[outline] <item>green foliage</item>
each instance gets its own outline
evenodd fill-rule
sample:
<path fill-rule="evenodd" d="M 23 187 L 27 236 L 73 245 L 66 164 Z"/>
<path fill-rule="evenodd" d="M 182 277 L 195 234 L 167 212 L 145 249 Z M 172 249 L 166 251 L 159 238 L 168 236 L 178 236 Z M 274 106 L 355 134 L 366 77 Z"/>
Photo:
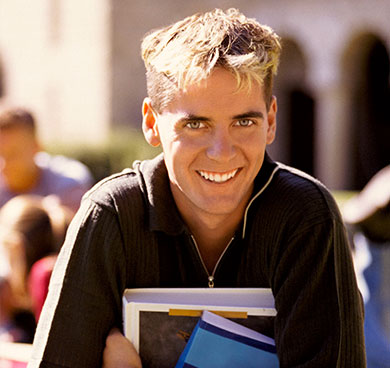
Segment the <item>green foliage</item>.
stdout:
<path fill-rule="evenodd" d="M 128 131 L 115 132 L 104 144 L 98 145 L 90 145 L 53 143 L 46 146 L 46 150 L 50 153 L 64 155 L 78 160 L 85 164 L 91 171 L 96 181 L 102 180 L 101 179 L 114 173 L 122 171 L 124 168 L 131 167 L 135 160 L 141 160 L 154 157 L 161 152 L 161 149 L 152 147 L 146 142 L 141 132 L 133 130 Z"/>
<path fill-rule="evenodd" d="M 342 208 L 347 201 L 349 200 L 358 193 L 357 191 L 343 190 L 333 190 L 332 193 L 339 207 Z"/>

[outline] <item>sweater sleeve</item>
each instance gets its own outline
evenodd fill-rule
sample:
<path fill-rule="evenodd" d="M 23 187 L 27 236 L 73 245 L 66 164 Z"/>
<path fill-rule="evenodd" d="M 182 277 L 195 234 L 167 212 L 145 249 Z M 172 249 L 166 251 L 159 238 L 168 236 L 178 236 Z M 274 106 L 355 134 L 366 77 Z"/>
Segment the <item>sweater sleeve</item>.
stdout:
<path fill-rule="evenodd" d="M 83 202 L 81 207 L 72 222 L 68 231 L 67 237 L 59 255 L 50 283 L 48 296 L 44 306 L 38 326 L 34 342 L 32 360 L 27 367 L 100 367 L 106 337 L 111 327 L 121 323 L 121 299 L 126 280 L 126 269 L 122 237 L 115 212 L 101 206 L 86 198 Z"/>
<path fill-rule="evenodd" d="M 346 243 L 345 239 L 347 236 L 344 229 L 340 230 L 340 226 L 334 237 L 335 250 L 334 257 L 336 284 L 338 295 L 339 312 L 341 324 L 340 343 L 337 364 L 337 368 L 358 367 L 366 367 L 365 347 L 363 326 L 364 324 L 364 306 L 362 297 L 358 289 L 350 248 L 342 245 Z"/>
<path fill-rule="evenodd" d="M 275 320 L 275 338 L 281 367 L 349 367 L 354 368 L 365 367 L 365 355 L 363 331 L 363 312 L 362 301 L 357 286 L 349 246 L 343 225 L 339 219 L 329 218 L 305 228 L 298 228 L 287 242 L 288 246 L 281 251 L 275 264 L 275 269 L 272 285 L 275 296 L 275 303 L 278 314 Z"/>

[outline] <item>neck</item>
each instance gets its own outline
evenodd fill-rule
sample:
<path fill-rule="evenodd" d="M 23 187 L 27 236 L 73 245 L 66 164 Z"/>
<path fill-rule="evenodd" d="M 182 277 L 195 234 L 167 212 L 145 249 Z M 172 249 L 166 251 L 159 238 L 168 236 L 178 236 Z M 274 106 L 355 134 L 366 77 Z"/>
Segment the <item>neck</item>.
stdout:
<path fill-rule="evenodd" d="M 241 221 L 242 216 L 217 216 L 213 215 L 195 216 L 194 215 L 186 216 L 182 214 L 184 220 L 190 228 L 191 232 L 194 237 L 203 261 L 204 262 L 209 273 L 211 274 L 221 255 L 233 237 Z"/>

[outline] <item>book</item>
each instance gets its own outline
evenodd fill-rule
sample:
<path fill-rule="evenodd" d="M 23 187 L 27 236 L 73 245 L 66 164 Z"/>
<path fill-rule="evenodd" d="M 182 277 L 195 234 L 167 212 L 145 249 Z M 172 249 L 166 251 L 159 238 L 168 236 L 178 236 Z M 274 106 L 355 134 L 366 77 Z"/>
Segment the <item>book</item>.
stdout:
<path fill-rule="evenodd" d="M 249 368 L 262 367 L 273 368 L 279 367 L 279 363 L 276 352 L 275 343 L 273 339 L 246 327 L 210 312 L 204 311 L 193 331 L 189 340 L 175 367 L 176 368 L 229 368 L 244 367 Z"/>
<path fill-rule="evenodd" d="M 4 360 L 13 362 L 18 363 L 27 363 L 31 357 L 32 351 L 32 344 L 22 343 L 17 343 L 4 341 L 0 341 L 0 361 Z M 0 365 L 2 367 L 1 362 Z"/>
<path fill-rule="evenodd" d="M 157 366 L 161 368 L 167 367 L 171 368 L 175 366 L 204 310 L 215 313 L 268 336 L 273 336 L 273 318 L 276 314 L 273 295 L 270 289 L 256 288 L 186 288 L 182 289 L 172 288 L 152 288 L 150 289 L 127 289 L 123 296 L 123 322 L 124 334 L 133 344 L 140 355 L 144 368 Z"/>

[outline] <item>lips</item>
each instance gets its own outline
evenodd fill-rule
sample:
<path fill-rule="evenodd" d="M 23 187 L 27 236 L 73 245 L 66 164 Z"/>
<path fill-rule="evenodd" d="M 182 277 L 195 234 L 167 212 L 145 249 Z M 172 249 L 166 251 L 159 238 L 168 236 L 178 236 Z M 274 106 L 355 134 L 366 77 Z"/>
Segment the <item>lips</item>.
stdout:
<path fill-rule="evenodd" d="M 200 173 L 198 174 L 207 180 L 211 182 L 219 183 L 223 183 L 226 182 L 234 177 L 238 171 L 238 169 L 236 169 L 231 171 L 222 173 L 204 171 L 200 170 L 196 172 Z"/>

